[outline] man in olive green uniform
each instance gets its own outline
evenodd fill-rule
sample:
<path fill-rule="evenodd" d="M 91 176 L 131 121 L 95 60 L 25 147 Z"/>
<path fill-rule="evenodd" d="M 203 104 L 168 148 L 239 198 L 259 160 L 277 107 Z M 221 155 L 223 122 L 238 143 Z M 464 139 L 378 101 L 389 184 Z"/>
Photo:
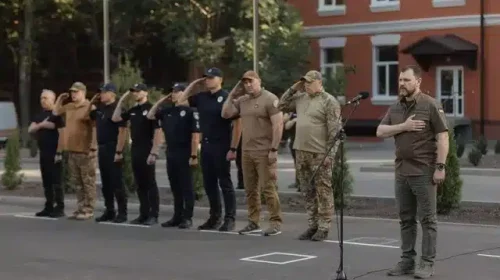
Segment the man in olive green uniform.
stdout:
<path fill-rule="evenodd" d="M 317 71 L 309 71 L 304 77 L 285 92 L 278 107 L 285 112 L 291 112 L 296 111 L 297 115 L 296 124 L 296 133 L 293 147 L 296 151 L 296 169 L 301 191 L 305 198 L 306 209 L 309 217 L 308 221 L 309 227 L 298 239 L 304 240 L 322 241 L 327 238 L 330 229 L 334 208 L 334 202 L 332 184 L 332 171 L 336 152 L 339 142 L 334 140 L 341 123 L 341 111 L 339 102 L 331 95 L 323 90 L 321 73 Z M 312 185 L 310 181 L 314 172 L 319 169 Z M 332 145 L 336 145 L 331 150 L 322 164 L 321 162 Z"/>
<path fill-rule="evenodd" d="M 436 201 L 437 187 L 445 178 L 445 163 L 448 152 L 448 128 L 447 121 L 441 106 L 435 99 L 421 92 L 420 88 L 421 80 L 421 69 L 416 66 L 408 66 L 401 70 L 399 81 L 399 101 L 390 107 L 377 129 L 377 136 L 383 138 L 394 137 L 396 148 L 395 195 L 399 211 L 402 245 L 402 260 L 387 274 L 393 276 L 412 274 L 418 279 L 430 278 L 433 274 L 436 251 L 437 229 Z M 417 213 L 422 227 L 422 254 L 419 267 L 415 270 L 415 246 L 417 234 Z"/>
<path fill-rule="evenodd" d="M 261 79 L 255 71 L 247 71 L 239 82 L 231 92 L 223 106 L 222 117 L 227 118 L 232 118 L 239 115 L 242 121 L 242 164 L 244 185 L 248 207 L 248 225 L 238 232 L 242 234 L 261 232 L 259 224 L 261 203 L 260 190 L 263 194 L 270 214 L 270 227 L 263 232 L 264 236 L 280 235 L 282 222 L 280 202 L 277 191 L 277 151 L 281 140 L 283 128 L 283 115 L 278 108 L 279 100 L 277 96 L 261 87 Z"/>

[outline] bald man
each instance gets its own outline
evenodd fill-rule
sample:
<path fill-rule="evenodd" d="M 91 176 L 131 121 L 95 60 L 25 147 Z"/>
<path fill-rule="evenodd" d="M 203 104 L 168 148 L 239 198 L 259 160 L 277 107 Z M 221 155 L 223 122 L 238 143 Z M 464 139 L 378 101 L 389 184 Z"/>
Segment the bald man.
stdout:
<path fill-rule="evenodd" d="M 36 216 L 43 217 L 51 217 L 55 218 L 64 216 L 64 195 L 61 183 L 61 154 L 63 147 L 61 134 L 63 133 L 64 122 L 60 116 L 55 116 L 51 113 L 54 107 L 56 96 L 54 92 L 50 90 L 43 90 L 40 96 L 40 102 L 42 110 L 34 117 L 29 127 L 28 131 L 36 138 L 39 151 L 39 161 L 45 197 L 46 201 L 43 210 L 37 213 Z"/>

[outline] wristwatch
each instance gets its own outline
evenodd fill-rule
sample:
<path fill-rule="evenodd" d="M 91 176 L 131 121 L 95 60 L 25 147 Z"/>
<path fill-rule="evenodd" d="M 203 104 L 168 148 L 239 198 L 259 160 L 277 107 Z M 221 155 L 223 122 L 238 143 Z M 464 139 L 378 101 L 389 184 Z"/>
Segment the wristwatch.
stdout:
<path fill-rule="evenodd" d="M 278 150 L 274 148 L 270 148 L 272 149 L 269 151 L 273 152 L 277 152 Z"/>
<path fill-rule="evenodd" d="M 193 159 L 197 159 L 197 155 L 191 155 L 190 158 Z"/>
<path fill-rule="evenodd" d="M 236 152 L 238 150 L 235 148 L 230 148 L 231 153 L 232 152 Z"/>
<path fill-rule="evenodd" d="M 441 163 L 437 163 L 436 165 L 436 169 L 439 171 L 443 171 L 445 168 L 445 164 Z"/>

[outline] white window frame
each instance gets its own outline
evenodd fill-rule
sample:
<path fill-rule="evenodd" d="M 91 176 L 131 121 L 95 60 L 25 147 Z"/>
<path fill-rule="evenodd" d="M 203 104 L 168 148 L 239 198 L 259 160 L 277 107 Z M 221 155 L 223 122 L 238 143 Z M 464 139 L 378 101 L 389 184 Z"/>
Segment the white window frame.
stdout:
<path fill-rule="evenodd" d="M 440 66 L 436 68 L 436 98 L 440 103 L 442 98 L 441 93 L 441 72 L 449 70 L 453 71 L 454 75 L 454 82 L 453 87 L 456 88 L 458 87 L 458 80 L 459 82 L 458 75 L 459 71 L 461 71 L 461 83 L 462 93 L 461 97 L 454 93 L 451 97 L 445 97 L 452 100 L 453 100 L 453 113 L 451 114 L 447 113 L 446 116 L 453 117 L 463 117 L 465 110 L 465 90 L 464 86 L 465 82 L 465 70 L 463 66 Z M 463 110 L 459 113 L 455 112 L 458 110 L 459 106 L 458 105 L 460 101 Z"/>
<path fill-rule="evenodd" d="M 346 37 L 330 37 L 326 38 L 322 38 L 319 40 L 320 52 L 320 66 L 321 72 L 323 75 L 327 72 L 325 70 L 328 66 L 328 68 L 333 67 L 334 69 L 333 73 L 335 73 L 338 67 L 342 67 L 344 65 L 343 62 L 339 63 L 325 63 L 326 56 L 325 51 L 326 49 L 335 48 L 345 48 L 346 41 Z"/>
<path fill-rule="evenodd" d="M 319 16 L 336 16 L 345 15 L 346 13 L 346 5 L 338 5 L 334 3 L 335 4 L 329 5 L 325 5 L 325 0 L 318 0 L 318 8 L 317 12 Z M 337 0 L 333 0 L 334 2 Z"/>
<path fill-rule="evenodd" d="M 396 11 L 400 11 L 400 0 L 371 0 L 370 10 L 375 13 L 376 12 L 385 12 Z"/>
<path fill-rule="evenodd" d="M 454 7 L 465 6 L 466 4 L 466 0 L 432 0 L 432 4 L 434 8 L 441 8 Z"/>
<path fill-rule="evenodd" d="M 399 46 L 401 38 L 400 34 L 386 34 L 382 35 L 371 36 L 372 48 L 372 96 L 371 100 L 373 105 L 389 105 L 393 103 L 397 100 L 397 96 L 390 96 L 387 94 L 380 94 L 378 91 L 378 65 L 399 65 L 399 61 L 397 62 L 382 62 L 380 63 L 376 61 L 378 47 L 385 46 Z M 389 79 L 389 75 L 386 75 L 387 79 Z"/>

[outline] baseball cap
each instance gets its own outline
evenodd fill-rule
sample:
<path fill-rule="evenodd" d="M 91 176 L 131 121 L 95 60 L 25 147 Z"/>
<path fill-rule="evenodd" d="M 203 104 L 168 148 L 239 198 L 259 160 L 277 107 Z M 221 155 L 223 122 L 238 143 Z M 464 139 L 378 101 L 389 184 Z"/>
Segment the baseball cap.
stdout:
<path fill-rule="evenodd" d="M 100 87 L 100 90 L 103 92 L 111 92 L 116 93 L 117 91 L 116 87 L 115 85 L 111 83 L 107 83 Z"/>
<path fill-rule="evenodd" d="M 248 70 L 250 71 L 245 72 L 242 77 L 241 80 L 249 79 L 253 80 L 254 79 L 260 79 L 260 77 L 255 71 L 251 70 Z"/>
<path fill-rule="evenodd" d="M 300 79 L 305 81 L 310 82 L 317 80 L 322 80 L 322 75 L 319 71 L 313 70 L 312 70 L 308 72 Z"/>
<path fill-rule="evenodd" d="M 182 91 L 186 89 L 186 84 L 182 83 L 178 83 L 180 82 L 176 83 L 172 86 L 172 91 L 176 92 L 178 91 Z"/>
<path fill-rule="evenodd" d="M 204 77 L 222 77 L 223 75 L 222 71 L 218 68 L 212 67 L 207 70 L 203 76 Z"/>
<path fill-rule="evenodd" d="M 141 83 L 137 83 L 135 84 L 128 90 L 133 91 L 147 91 L 147 86 L 145 84 Z"/>
<path fill-rule="evenodd" d="M 77 82 L 73 83 L 69 90 L 72 91 L 78 91 L 83 90 L 81 91 L 86 91 L 86 86 L 81 82 Z"/>

